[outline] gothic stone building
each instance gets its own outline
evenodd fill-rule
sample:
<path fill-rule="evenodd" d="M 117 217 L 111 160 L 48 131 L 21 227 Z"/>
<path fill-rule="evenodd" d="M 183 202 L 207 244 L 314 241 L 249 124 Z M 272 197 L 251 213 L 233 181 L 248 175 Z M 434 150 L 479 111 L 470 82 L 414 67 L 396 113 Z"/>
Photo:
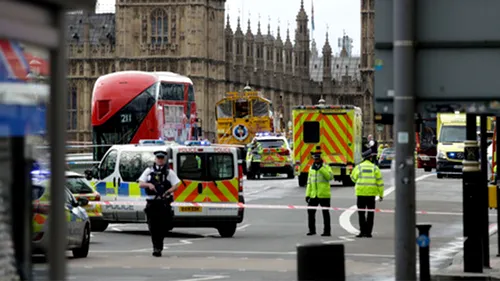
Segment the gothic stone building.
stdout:
<path fill-rule="evenodd" d="M 91 95 L 94 83 L 100 75 L 123 70 L 170 71 L 189 76 L 194 82 L 199 116 L 202 120 L 202 125 L 207 137 L 211 138 L 215 131 L 215 103 L 228 91 L 241 90 L 248 83 L 265 94 L 283 113 L 284 122 L 291 120 L 291 108 L 296 105 L 316 103 L 322 97 L 330 104 L 352 104 L 363 108 L 365 134 L 373 133 L 372 82 L 373 51 L 362 47 L 362 57 L 349 57 L 344 50 L 340 56 L 332 56 L 332 50 L 327 38 L 320 55 L 311 40 L 308 28 L 308 17 L 301 1 L 296 19 L 295 39 L 293 44 L 288 29 L 284 35 L 278 29 L 275 37 L 267 25 L 267 34 L 263 35 L 260 25 L 255 35 L 250 29 L 250 21 L 244 34 L 239 20 L 234 32 L 228 21 L 225 25 L 225 0 L 116 0 L 116 14 L 93 14 L 73 13 L 68 15 L 69 96 L 68 103 L 68 125 L 69 139 L 73 141 L 91 141 Z"/>

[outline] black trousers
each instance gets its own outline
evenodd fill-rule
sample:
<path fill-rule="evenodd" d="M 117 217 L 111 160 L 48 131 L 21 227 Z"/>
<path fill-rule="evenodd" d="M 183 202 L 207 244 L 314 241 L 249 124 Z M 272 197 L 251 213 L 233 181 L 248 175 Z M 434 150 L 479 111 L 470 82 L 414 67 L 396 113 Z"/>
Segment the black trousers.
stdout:
<path fill-rule="evenodd" d="M 148 227 L 150 232 L 153 248 L 159 250 L 163 250 L 164 238 L 168 230 L 169 225 L 172 221 L 172 212 L 170 204 L 163 200 L 148 200 L 146 206 L 145 212 L 146 214 Z"/>
<path fill-rule="evenodd" d="M 330 198 L 310 198 L 308 205 L 309 206 L 318 207 L 316 206 L 326 207 L 330 207 L 331 205 Z M 316 209 L 308 209 L 308 220 L 309 232 L 312 233 L 316 233 L 316 226 L 315 221 Z M 324 209 L 322 211 L 324 227 L 324 233 L 326 233 L 330 234 L 331 232 L 331 226 L 330 215 L 329 210 Z"/>
<path fill-rule="evenodd" d="M 259 176 L 260 174 L 260 166 L 261 162 L 251 162 L 251 171 L 255 176 Z"/>
<path fill-rule="evenodd" d="M 372 233 L 374 222 L 374 212 L 358 211 L 359 223 L 360 230 L 361 234 L 366 234 L 371 235 Z M 362 209 L 375 209 L 376 202 L 375 197 L 376 196 L 357 196 L 357 208 Z"/>

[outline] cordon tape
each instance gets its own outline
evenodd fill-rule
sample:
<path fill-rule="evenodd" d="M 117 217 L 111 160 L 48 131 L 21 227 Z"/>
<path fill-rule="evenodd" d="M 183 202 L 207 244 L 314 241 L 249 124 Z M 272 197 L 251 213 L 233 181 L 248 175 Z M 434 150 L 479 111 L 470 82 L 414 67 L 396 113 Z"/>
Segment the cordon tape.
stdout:
<path fill-rule="evenodd" d="M 352 208 L 311 206 L 301 205 L 271 205 L 255 204 L 233 203 L 187 202 L 172 202 L 171 207 L 203 207 L 214 208 L 237 209 L 247 209 L 290 210 L 307 210 L 311 209 L 320 210 L 343 211 L 363 211 L 379 213 L 395 213 L 395 210 L 391 209 L 364 209 Z M 145 205 L 147 197 L 143 197 L 136 200 L 130 198 L 126 198 L 129 200 L 105 201 L 90 201 L 88 205 Z M 421 215 L 433 215 L 456 216 L 462 216 L 464 213 L 458 212 L 423 211 L 417 210 L 414 214 Z M 489 214 L 494 216 L 497 214 Z"/>

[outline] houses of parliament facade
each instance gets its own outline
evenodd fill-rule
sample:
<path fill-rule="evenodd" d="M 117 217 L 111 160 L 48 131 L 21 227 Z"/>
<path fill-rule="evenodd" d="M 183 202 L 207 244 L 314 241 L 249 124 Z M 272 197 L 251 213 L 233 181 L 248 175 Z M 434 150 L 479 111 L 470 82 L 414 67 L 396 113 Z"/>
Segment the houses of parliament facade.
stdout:
<path fill-rule="evenodd" d="M 291 119 L 291 110 L 293 106 L 304 104 L 316 104 L 320 98 L 325 99 L 327 104 L 350 104 L 358 106 L 363 110 L 365 135 L 375 133 L 373 110 L 373 69 L 374 55 L 373 40 L 374 0 L 361 0 L 362 44 L 360 57 L 351 57 L 344 46 L 339 56 L 333 56 L 328 35 L 320 51 L 310 37 L 309 20 L 302 1 L 296 0 L 298 11 L 295 30 L 281 30 L 277 28 L 274 36 L 269 25 L 261 27 L 260 21 L 254 34 L 250 28 L 250 21 L 243 23 L 238 19 L 237 26 L 231 26 L 225 14 L 225 0 L 116 0 L 115 14 L 94 14 L 74 13 L 68 14 L 68 55 L 69 59 L 68 76 L 68 136 L 70 141 L 91 142 L 91 100 L 93 85 L 98 77 L 111 72 L 127 70 L 158 71 L 169 71 L 189 76 L 194 84 L 198 115 L 202 121 L 202 129 L 210 140 L 215 134 L 215 103 L 229 91 L 241 91 L 247 83 L 273 102 L 275 110 L 280 113 L 286 125 Z M 384 134 L 390 133 L 387 127 Z"/>

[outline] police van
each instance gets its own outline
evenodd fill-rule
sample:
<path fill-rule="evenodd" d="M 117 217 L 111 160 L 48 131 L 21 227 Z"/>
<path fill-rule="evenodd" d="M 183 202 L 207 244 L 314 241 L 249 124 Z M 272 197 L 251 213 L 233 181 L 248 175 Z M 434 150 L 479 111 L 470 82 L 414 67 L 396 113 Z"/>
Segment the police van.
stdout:
<path fill-rule="evenodd" d="M 170 147 L 169 163 L 173 163 L 173 168 L 182 183 L 174 194 L 174 202 L 215 203 L 227 203 L 231 204 L 244 203 L 243 188 L 243 155 L 239 153 L 238 148 L 213 144 L 206 141 L 188 141 L 185 146 Z M 232 237 L 236 230 L 237 224 L 243 222 L 244 208 L 228 208 L 193 206 L 174 206 L 174 227 L 215 227 L 222 237 Z"/>
<path fill-rule="evenodd" d="M 145 190 L 140 188 L 137 180 L 146 168 L 153 165 L 155 157 L 153 152 L 159 150 L 163 150 L 167 151 L 170 147 L 178 145 L 174 142 L 166 142 L 162 140 L 142 140 L 137 144 L 113 145 L 105 154 L 98 165 L 94 169 L 91 174 L 95 180 L 93 184 L 96 190 L 100 193 L 102 201 L 110 201 L 114 204 L 103 204 L 101 208 L 104 224 L 101 229 L 105 229 L 109 223 L 141 223 L 146 222 L 144 211 L 145 205 L 145 199 L 143 204 L 138 200 L 132 201 L 146 196 Z M 119 204 L 121 200 L 124 204 Z"/>
<path fill-rule="evenodd" d="M 200 202 L 243 203 L 242 169 L 238 163 L 238 154 L 236 148 L 226 148 L 214 146 L 207 142 L 199 141 L 189 142 L 182 146 L 172 142 L 167 142 L 160 140 L 142 140 L 137 144 L 117 145 L 113 146 L 108 150 L 95 170 L 92 174 L 97 180 L 94 187 L 101 195 L 102 201 L 112 201 L 114 204 L 104 204 L 101 208 L 104 220 L 108 223 L 142 223 L 146 222 L 144 210 L 146 204 L 145 200 L 147 196 L 145 190 L 140 188 L 137 180 L 145 169 L 152 166 L 154 162 L 154 151 L 164 150 L 169 152 L 168 164 L 181 180 L 181 184 L 174 194 L 174 202 Z M 243 220 L 243 209 L 235 209 L 209 208 L 192 206 L 174 207 L 173 227 L 216 227 L 222 237 L 231 237 L 235 233 L 236 225 Z"/>

